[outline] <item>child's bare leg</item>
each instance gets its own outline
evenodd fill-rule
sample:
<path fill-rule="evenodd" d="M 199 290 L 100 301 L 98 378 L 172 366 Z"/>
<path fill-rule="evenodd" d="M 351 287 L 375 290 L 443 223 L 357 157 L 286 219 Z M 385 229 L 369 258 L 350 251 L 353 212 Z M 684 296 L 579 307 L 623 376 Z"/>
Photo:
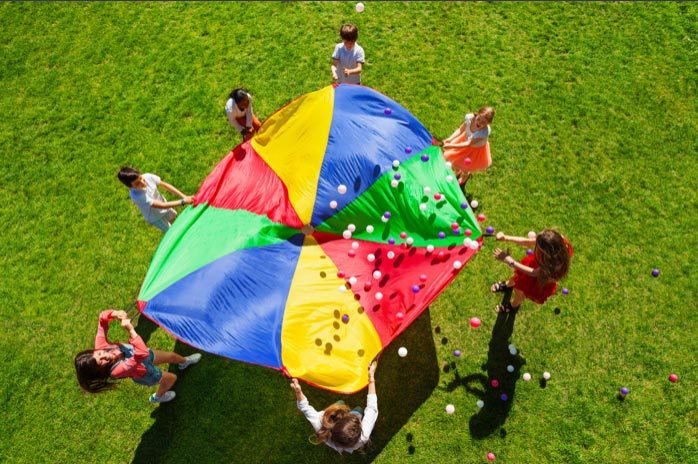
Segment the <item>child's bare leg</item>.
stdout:
<path fill-rule="evenodd" d="M 156 395 L 158 397 L 160 397 L 170 390 L 176 381 L 177 377 L 174 373 L 168 372 L 163 372 L 162 375 Z"/>
<path fill-rule="evenodd" d="M 516 308 L 520 306 L 526 298 L 524 294 L 516 289 L 514 289 L 512 295 L 510 303 L 511 307 Z"/>
<path fill-rule="evenodd" d="M 154 359 L 152 363 L 157 365 L 167 363 L 171 364 L 176 363 L 183 363 L 187 360 L 182 356 L 173 352 L 168 352 L 157 350 L 153 350 L 154 354 Z"/>

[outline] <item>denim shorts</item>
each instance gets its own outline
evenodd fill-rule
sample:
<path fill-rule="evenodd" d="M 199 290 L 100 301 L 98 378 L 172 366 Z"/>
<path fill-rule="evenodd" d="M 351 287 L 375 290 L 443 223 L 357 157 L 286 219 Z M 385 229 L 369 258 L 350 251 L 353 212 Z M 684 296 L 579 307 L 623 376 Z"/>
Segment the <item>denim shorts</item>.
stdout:
<path fill-rule="evenodd" d="M 154 356 L 154 352 L 149 349 L 149 357 L 141 364 L 147 369 L 147 373 L 144 376 L 136 378 L 131 378 L 135 383 L 146 386 L 150 386 L 157 385 L 160 381 L 162 377 L 163 373 L 160 368 L 153 364 Z"/>

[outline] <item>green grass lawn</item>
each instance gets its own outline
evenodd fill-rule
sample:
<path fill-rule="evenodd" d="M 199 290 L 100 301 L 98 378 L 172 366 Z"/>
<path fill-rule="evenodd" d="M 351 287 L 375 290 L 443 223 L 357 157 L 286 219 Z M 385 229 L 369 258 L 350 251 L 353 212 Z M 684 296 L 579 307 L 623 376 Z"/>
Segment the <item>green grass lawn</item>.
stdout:
<path fill-rule="evenodd" d="M 696 101 L 698 7 L 694 4 L 517 4 L 367 3 L 364 14 L 354 12 L 353 3 L 149 4 L 0 4 L 0 153 L 1 277 L 0 363 L 0 463 L 299 463 L 303 462 L 482 463 L 490 450 L 500 463 L 698 463 L 697 324 L 696 288 L 698 141 Z M 157 407 L 146 402 L 149 391 L 126 380 L 108 394 L 89 396 L 79 390 L 72 365 L 74 354 L 91 345 L 100 309 L 126 306 L 135 298 L 161 234 L 145 224 L 114 175 L 120 165 L 131 164 L 158 175 L 190 194 L 238 140 L 222 110 L 229 90 L 242 83 L 255 94 L 255 112 L 263 119 L 293 98 L 330 84 L 329 58 L 342 22 L 356 22 L 367 58 L 363 81 L 406 106 L 438 139 L 449 135 L 467 112 L 489 103 L 497 108 L 491 139 L 494 165 L 467 184 L 491 225 L 514 235 L 557 225 L 576 248 L 566 296 L 555 296 L 543 307 L 527 302 L 515 317 L 496 317 L 488 284 L 506 277 L 509 269 L 492 259 L 490 242 L 420 319 L 384 352 L 377 377 L 380 417 L 366 453 L 343 457 L 307 442 L 312 430 L 297 410 L 287 381 L 277 372 L 208 355 L 178 380 L 176 402 Z M 138 327 L 153 347 L 191 351 L 142 318 Z M 498 404 L 495 392 L 484 385 L 488 375 L 501 375 L 511 399 Z M 321 408 L 338 397 L 305 387 L 310 402 Z M 468 327 L 470 315 L 484 320 L 478 331 Z M 538 380 L 545 369 L 553 374 L 544 389 Z M 631 389 L 625 402 L 616 397 L 621 385 Z M 353 404 L 366 401 L 362 393 L 344 399 Z M 406 359 L 396 356 L 399 345 L 410 349 Z M 509 363 L 517 367 L 516 375 L 501 374 Z M 509 342 L 520 348 L 516 358 L 508 354 Z M 676 385 L 666 379 L 671 371 L 682 377 Z M 474 403 L 482 397 L 488 405 L 480 412 Z M 443 413 L 448 403 L 455 405 L 455 415 Z M 522 381 L 522 372 L 532 372 L 534 381 Z M 662 270 L 659 279 L 649 275 L 654 266 Z"/>

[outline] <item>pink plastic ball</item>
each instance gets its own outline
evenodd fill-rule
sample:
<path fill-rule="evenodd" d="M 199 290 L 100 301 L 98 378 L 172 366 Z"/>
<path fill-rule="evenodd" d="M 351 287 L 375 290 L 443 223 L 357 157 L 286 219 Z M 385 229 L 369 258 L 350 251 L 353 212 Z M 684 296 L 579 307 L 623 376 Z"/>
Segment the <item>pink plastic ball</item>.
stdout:
<path fill-rule="evenodd" d="M 434 194 L 434 199 L 437 200 L 437 201 L 441 199 L 442 195 L 438 193 Z"/>
<path fill-rule="evenodd" d="M 678 375 L 672 373 L 672 374 L 669 375 L 669 380 L 673 383 L 674 383 L 678 382 L 679 378 Z"/>
<path fill-rule="evenodd" d="M 451 228 L 454 230 L 458 229 L 459 228 L 459 224 L 456 222 L 455 222 L 451 224 Z"/>
<path fill-rule="evenodd" d="M 348 252 L 348 256 L 353 257 L 357 254 L 356 253 L 354 249 L 350 249 Z"/>
<path fill-rule="evenodd" d="M 480 319 L 476 317 L 472 317 L 471 319 L 470 317 L 470 325 L 472 328 L 476 328 L 480 327 L 481 323 L 481 321 Z"/>
<path fill-rule="evenodd" d="M 407 233 L 405 232 L 401 232 L 400 235 L 399 235 L 401 239 L 403 239 L 407 238 Z"/>
<path fill-rule="evenodd" d="M 492 379 L 490 383 L 490 385 L 494 388 L 498 388 L 499 386 L 499 381 L 496 379 Z"/>
<path fill-rule="evenodd" d="M 397 312 L 396 314 L 396 318 L 400 320 L 402 320 L 404 318 L 404 314 L 401 312 Z"/>
<path fill-rule="evenodd" d="M 470 237 L 472 234 L 472 230 L 470 229 L 466 229 L 464 233 L 465 233 L 466 236 Z"/>
<path fill-rule="evenodd" d="M 487 460 L 490 461 L 494 461 L 496 458 L 495 454 L 493 453 L 487 453 Z"/>
<path fill-rule="evenodd" d="M 471 159 L 466 157 L 463 161 L 464 164 L 468 164 L 471 163 L 472 160 Z"/>
<path fill-rule="evenodd" d="M 364 290 L 367 291 L 369 291 L 370 290 L 372 286 L 371 282 L 365 282 L 364 286 Z"/>
<path fill-rule="evenodd" d="M 445 255 L 443 251 L 440 251 L 437 255 L 438 259 L 443 259 Z"/>
<path fill-rule="evenodd" d="M 486 216 L 483 214 L 478 214 L 477 219 L 480 222 L 484 222 L 486 220 Z"/>
<path fill-rule="evenodd" d="M 425 274 L 421 274 L 419 278 L 421 280 L 419 281 L 425 282 L 427 279 L 427 275 Z"/>

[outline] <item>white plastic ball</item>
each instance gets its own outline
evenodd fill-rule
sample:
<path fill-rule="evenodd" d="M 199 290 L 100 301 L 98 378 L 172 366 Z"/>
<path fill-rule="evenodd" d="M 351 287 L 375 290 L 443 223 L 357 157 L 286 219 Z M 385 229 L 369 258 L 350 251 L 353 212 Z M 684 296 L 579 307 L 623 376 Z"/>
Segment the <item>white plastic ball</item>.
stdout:
<path fill-rule="evenodd" d="M 532 231 L 529 231 L 528 234 L 528 238 L 531 239 L 535 239 L 537 235 L 536 232 Z"/>
<path fill-rule="evenodd" d="M 374 254 L 368 254 L 367 256 L 367 260 L 370 262 L 374 262 L 376 258 Z"/>
<path fill-rule="evenodd" d="M 429 253 L 430 251 L 430 253 L 434 251 L 435 247 L 433 245 L 429 244 L 426 248 Z"/>
<path fill-rule="evenodd" d="M 400 163 L 400 161 L 399 160 L 395 160 L 392 162 L 392 166 L 396 168 L 399 167 Z"/>
<path fill-rule="evenodd" d="M 472 206 L 470 207 L 474 209 L 478 208 L 479 204 L 480 203 L 476 200 L 472 200 L 470 204 Z"/>
<path fill-rule="evenodd" d="M 448 182 L 452 182 L 453 180 L 453 176 L 449 175 L 447 176 L 446 177 L 446 181 Z"/>
<path fill-rule="evenodd" d="M 445 408 L 445 412 L 450 415 L 451 413 L 452 415 L 455 411 L 455 409 L 454 405 L 450 404 L 447 404 Z"/>
<path fill-rule="evenodd" d="M 406 348 L 404 347 L 400 347 L 398 350 L 398 354 L 400 357 L 404 357 L 406 356 L 408 352 Z"/>
<path fill-rule="evenodd" d="M 358 249 L 360 245 L 359 242 L 353 242 L 351 246 L 354 250 Z"/>
<path fill-rule="evenodd" d="M 347 190 L 347 187 L 344 185 L 342 184 L 338 186 L 337 190 L 339 194 L 345 194 Z"/>
<path fill-rule="evenodd" d="M 371 233 L 375 232 L 374 231 L 374 227 L 372 225 L 368 225 L 367 227 L 366 225 L 366 232 Z"/>
<path fill-rule="evenodd" d="M 382 274 L 379 270 L 375 270 L 372 275 L 373 275 L 373 278 L 376 279 L 376 280 L 381 278 Z"/>
<path fill-rule="evenodd" d="M 356 230 L 356 226 L 354 224 L 350 224 L 347 226 L 347 230 L 352 231 L 350 232 L 354 232 Z"/>
<path fill-rule="evenodd" d="M 349 278 L 349 282 L 351 285 L 355 285 L 357 282 L 357 278 L 353 276 Z"/>
<path fill-rule="evenodd" d="M 515 369 L 513 365 L 507 365 L 507 367 L 506 368 L 509 373 L 513 373 Z"/>
<path fill-rule="evenodd" d="M 387 223 L 389 219 L 389 218 L 384 217 L 386 216 L 381 216 L 381 220 L 383 223 Z"/>
<path fill-rule="evenodd" d="M 470 247 L 472 241 L 471 239 L 466 237 L 463 242 L 463 245 L 467 247 Z"/>
<path fill-rule="evenodd" d="M 515 343 L 514 345 L 513 343 L 508 345 L 508 349 L 511 351 L 512 350 L 516 350 L 516 348 Z"/>
<path fill-rule="evenodd" d="M 524 381 L 530 381 L 531 379 L 531 374 L 527 372 L 528 373 L 524 373 L 522 377 Z"/>
<path fill-rule="evenodd" d="M 391 187 L 396 188 L 398 187 L 399 183 L 399 181 L 394 179 L 391 182 Z"/>
<path fill-rule="evenodd" d="M 414 243 L 414 239 L 411 237 L 407 237 L 406 242 L 408 245 L 412 245 Z"/>
<path fill-rule="evenodd" d="M 361 13 L 364 11 L 365 7 L 363 3 L 357 3 L 355 7 L 356 12 Z"/>
<path fill-rule="evenodd" d="M 470 248 L 474 250 L 478 250 L 480 245 L 479 246 L 479 242 L 470 240 L 472 241 L 471 242 L 469 245 Z"/>
<path fill-rule="evenodd" d="M 336 209 L 338 205 L 337 202 L 338 201 L 333 200 L 331 201 L 330 201 L 329 205 L 331 209 Z"/>
<path fill-rule="evenodd" d="M 389 251 L 387 254 L 388 259 L 393 259 L 395 257 L 395 253 L 393 251 Z"/>
<path fill-rule="evenodd" d="M 477 400 L 476 402 L 476 406 L 481 409 L 483 408 L 485 404 L 484 401 L 480 400 Z"/>
<path fill-rule="evenodd" d="M 462 263 L 459 261 L 457 260 L 453 262 L 453 265 L 454 269 L 460 269 L 462 267 Z"/>
<path fill-rule="evenodd" d="M 344 239 L 349 239 L 353 236 L 352 235 L 351 231 L 347 230 L 346 230 L 344 231 L 343 231 L 342 235 Z"/>
<path fill-rule="evenodd" d="M 382 300 L 383 296 L 384 295 L 380 292 L 377 292 L 375 295 L 375 299 L 379 301 Z"/>
<path fill-rule="evenodd" d="M 339 291 L 343 293 L 344 291 L 345 293 L 347 289 L 345 285 L 340 285 L 338 288 Z"/>
<path fill-rule="evenodd" d="M 450 169 L 452 167 L 452 163 L 448 161 L 445 164 L 446 168 Z"/>
<path fill-rule="evenodd" d="M 419 207 L 419 208 L 421 211 L 425 211 L 427 208 L 427 204 L 423 203 L 421 203 Z"/>
<path fill-rule="evenodd" d="M 429 195 L 431 192 L 431 188 L 427 186 L 426 185 L 423 189 L 423 191 L 425 195 Z"/>
<path fill-rule="evenodd" d="M 545 380 L 549 380 L 551 378 L 551 374 L 547 371 L 543 373 L 543 377 Z"/>

